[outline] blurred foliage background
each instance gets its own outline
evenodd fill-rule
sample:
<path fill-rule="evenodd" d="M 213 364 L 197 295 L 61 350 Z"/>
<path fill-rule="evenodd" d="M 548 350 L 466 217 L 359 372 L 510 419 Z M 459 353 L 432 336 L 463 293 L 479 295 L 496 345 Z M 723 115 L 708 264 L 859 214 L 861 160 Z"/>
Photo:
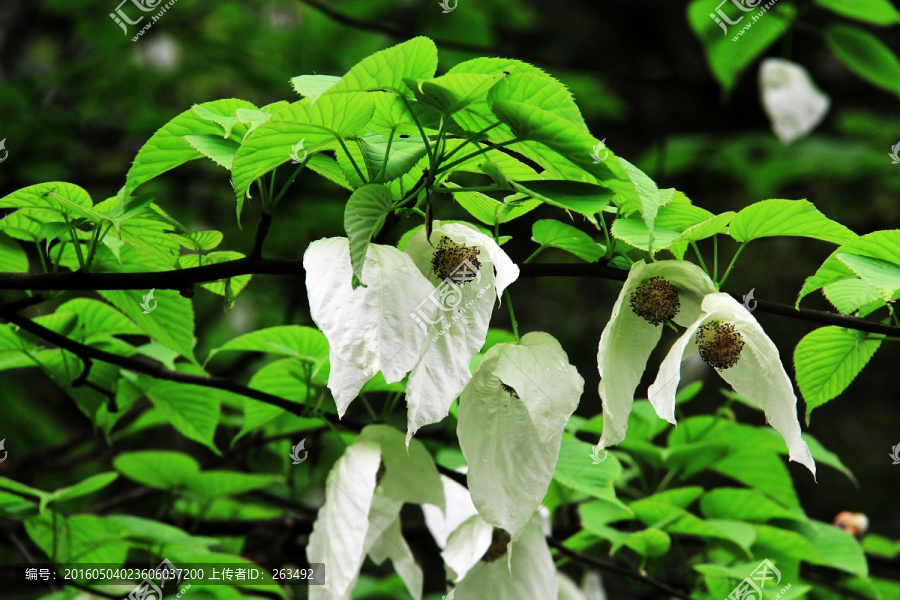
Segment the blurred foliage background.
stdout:
<path fill-rule="evenodd" d="M 193 104 L 226 97 L 246 98 L 259 106 L 282 99 L 295 100 L 288 79 L 301 73 L 343 74 L 364 55 L 415 35 L 433 36 L 441 52 L 441 71 L 474 55 L 523 58 L 552 73 L 571 88 L 594 135 L 647 172 L 660 186 L 681 189 L 698 205 L 717 213 L 768 198 L 810 199 L 825 214 L 861 234 L 900 226 L 900 165 L 892 165 L 887 153 L 900 139 L 899 94 L 864 83 L 833 55 L 823 38 L 823 29 L 841 18 L 818 2 L 780 0 L 779 7 L 796 9 L 796 26 L 771 18 L 784 32 L 760 57 L 784 57 L 805 66 L 832 103 L 825 121 L 807 138 L 785 146 L 773 135 L 759 98 L 757 57 L 725 91 L 711 72 L 701 41 L 690 26 L 685 3 L 637 1 L 460 0 L 455 11 L 443 14 L 437 0 L 274 0 L 206 2 L 179 0 L 135 43 L 110 18 L 117 0 L 4 0 L 0 7 L 0 133 L 10 154 L 0 167 L 0 196 L 34 183 L 59 180 L 83 186 L 98 201 L 117 193 L 136 151 L 156 129 Z M 896 539 L 900 533 L 894 495 L 900 471 L 887 456 L 900 439 L 900 397 L 896 387 L 897 347 L 887 344 L 845 394 L 817 411 L 808 430 L 847 464 L 860 480 L 858 488 L 835 470 L 822 468 L 816 484 L 800 466 L 791 466 L 807 515 L 828 522 L 842 509 L 867 513 L 875 532 Z M 557 337 L 587 382 L 578 415 L 591 416 L 601 411 L 597 394 L 596 347 L 620 284 L 601 280 L 551 278 L 518 281 L 511 290 L 522 331 L 545 330 Z M 214 228 L 226 233 L 222 248 L 249 252 L 259 212 L 258 201 L 246 205 L 241 229 L 235 221 L 232 189 L 223 171 L 198 160 L 147 184 L 164 210 L 192 229 Z M 54 448 L 86 427 L 85 416 L 38 370 L 0 373 L 0 432 L 8 450 Z M 198 356 L 245 331 L 285 323 L 310 324 L 302 279 L 258 277 L 227 311 L 219 297 L 200 291 L 196 297 Z M 792 305 L 802 284 L 833 249 L 826 244 L 808 240 L 774 238 L 750 245 L 727 284 L 727 290 Z M 276 211 L 266 255 L 298 259 L 312 239 L 343 234 L 342 215 L 347 193 L 305 173 Z M 789 374 L 794 345 L 813 327 L 799 321 L 759 313 L 759 320 L 779 346 Z M 530 218 L 502 231 L 515 237 L 506 249 L 519 263 L 536 248 L 530 241 Z M 710 371 L 697 372 L 710 381 L 691 413 L 711 413 L 724 400 Z M 900 29 L 861 24 L 890 48 L 900 51 Z M 78 470 L 78 459 L 59 464 L 49 460 L 32 479 L 50 481 L 63 469 Z M 437 219 L 465 218 L 465 212 L 448 199 L 434 206 Z M 220 364 L 214 367 L 239 377 L 250 364 Z M 547 251 L 538 262 L 566 262 L 567 254 Z M 647 369 L 651 375 L 669 344 L 663 342 Z M 830 308 L 819 295 L 804 302 L 809 308 Z M 506 311 L 497 311 L 494 326 L 507 327 Z M 735 248 L 723 241 L 721 260 L 728 260 Z M 754 424 L 762 415 L 748 411 L 739 418 Z M 591 226 L 578 218 L 574 224 L 591 233 Z M 539 208 L 534 218 L 556 215 Z"/>

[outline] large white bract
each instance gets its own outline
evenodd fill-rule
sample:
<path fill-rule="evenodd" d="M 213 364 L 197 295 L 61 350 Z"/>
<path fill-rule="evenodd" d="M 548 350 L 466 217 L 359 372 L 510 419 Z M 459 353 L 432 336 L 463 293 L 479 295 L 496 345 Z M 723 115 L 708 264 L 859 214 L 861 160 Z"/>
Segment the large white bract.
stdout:
<path fill-rule="evenodd" d="M 715 292 L 714 284 L 700 268 L 690 262 L 673 260 L 648 263 L 640 260 L 634 264 L 613 308 L 612 315 L 601 336 L 598 352 L 598 368 L 601 379 L 598 390 L 603 403 L 603 431 L 597 447 L 600 452 L 607 446 L 618 444 L 625 438 L 635 392 L 646 367 L 647 360 L 661 338 L 663 324 L 652 324 L 636 313 L 630 305 L 634 291 L 654 277 L 663 278 L 677 290 L 680 307 L 671 320 L 686 327 L 700 315 L 700 303 L 704 295 Z"/>
<path fill-rule="evenodd" d="M 674 411 L 676 390 L 680 379 L 680 366 L 682 361 L 699 350 L 695 337 L 698 330 L 707 323 L 728 323 L 741 335 L 743 343 L 739 358 L 731 367 L 717 369 L 719 375 L 739 393 L 765 412 L 767 422 L 781 434 L 788 447 L 790 460 L 800 462 L 815 475 L 816 466 L 806 443 L 802 438 L 796 411 L 797 400 L 791 382 L 782 365 L 778 349 L 749 311 L 725 292 L 706 295 L 701 306 L 702 312 L 675 343 L 661 365 L 656 381 L 649 388 L 649 399 L 660 416 L 671 423 L 675 423 Z"/>

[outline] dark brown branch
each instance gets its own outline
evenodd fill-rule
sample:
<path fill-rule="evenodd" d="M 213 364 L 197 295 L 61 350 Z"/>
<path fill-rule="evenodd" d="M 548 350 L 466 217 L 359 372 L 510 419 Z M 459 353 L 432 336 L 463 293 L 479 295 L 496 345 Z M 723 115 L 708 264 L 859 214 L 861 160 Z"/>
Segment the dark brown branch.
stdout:
<path fill-rule="evenodd" d="M 83 273 L 77 272 L 24 274 L 14 273 L 0 273 L 0 289 L 27 290 L 81 290 L 85 291 L 119 289 L 186 289 L 196 284 L 248 274 L 303 277 L 302 261 L 297 260 L 244 258 L 215 264 L 170 271 L 134 273 Z M 900 328 L 838 313 L 808 309 L 796 309 L 789 305 L 758 299 L 756 310 L 822 325 L 831 325 L 900 338 Z M 571 263 L 567 264 L 524 264 L 521 270 L 522 277 L 589 277 L 623 281 L 628 277 L 626 271 L 598 264 Z M 742 301 L 741 295 L 731 294 L 735 299 Z"/>
<path fill-rule="evenodd" d="M 260 218 L 260 222 L 257 230 L 253 248 L 248 256 L 249 260 L 257 260 L 262 258 L 262 249 L 270 228 L 272 220 L 272 216 L 271 213 L 263 212 Z"/>
<path fill-rule="evenodd" d="M 143 358 L 121 356 L 79 343 L 28 319 L 7 310 L 0 309 L 0 317 L 28 332 L 60 348 L 70 351 L 84 361 L 92 359 L 112 364 L 128 370 L 146 374 L 159 379 L 217 389 L 230 392 L 260 401 L 283 409 L 296 415 L 307 416 L 304 405 L 218 377 L 207 377 L 171 370 L 156 362 Z M 330 418 L 326 414 L 322 418 Z M 338 422 L 336 417 L 333 422 Z"/>
<path fill-rule="evenodd" d="M 664 583 L 637 572 L 613 563 L 583 554 L 565 547 L 563 543 L 550 537 L 546 537 L 548 544 L 557 550 L 563 555 L 569 558 L 577 561 L 603 570 L 617 573 L 652 586 L 672 596 L 686 600 L 691 600 L 691 596 L 672 587 Z"/>

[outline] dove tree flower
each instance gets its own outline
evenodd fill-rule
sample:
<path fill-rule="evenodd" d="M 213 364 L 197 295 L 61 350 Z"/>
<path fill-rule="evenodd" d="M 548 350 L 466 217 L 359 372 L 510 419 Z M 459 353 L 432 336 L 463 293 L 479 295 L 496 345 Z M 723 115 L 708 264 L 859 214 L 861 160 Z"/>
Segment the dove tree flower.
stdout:
<path fill-rule="evenodd" d="M 474 356 L 484 345 L 494 304 L 494 295 L 500 302 L 503 291 L 518 278 L 519 269 L 493 239 L 466 223 L 442 223 L 436 220 L 429 240 L 423 228 L 410 238 L 405 249 L 421 273 L 433 286 L 427 293 L 418 295 L 411 289 L 410 296 L 418 298 L 416 308 L 408 312 L 410 322 L 425 338 L 416 363 L 409 375 L 407 390 L 408 418 L 408 439 L 422 426 L 440 421 L 448 414 L 450 406 L 471 379 L 469 364 Z"/>
<path fill-rule="evenodd" d="M 461 449 L 469 465 L 468 482 L 474 504 L 482 518 L 491 525 L 505 529 L 515 539 L 533 517 L 546 493 L 558 459 L 562 433 L 582 394 L 584 382 L 557 341 L 547 333 L 533 332 L 522 337 L 520 343 L 496 344 L 485 353 L 474 376 L 460 398 L 458 434 Z"/>
<path fill-rule="evenodd" d="M 796 411 L 797 400 L 791 382 L 782 365 L 777 348 L 750 312 L 728 294 L 713 293 L 704 297 L 701 306 L 701 313 L 674 344 L 662 363 L 657 377 L 649 390 L 649 399 L 659 416 L 674 424 L 675 395 L 680 378 L 680 365 L 684 359 L 698 352 L 703 360 L 716 369 L 720 376 L 739 394 L 743 395 L 765 412 L 767 422 L 781 434 L 788 447 L 790 460 L 800 462 L 815 475 L 816 467 L 807 444 L 802 438 Z"/>
<path fill-rule="evenodd" d="M 321 562 L 328 565 L 324 584 L 310 587 L 310 600 L 349 600 L 366 554 L 378 565 L 389 558 L 412 596 L 417 600 L 422 596 L 422 572 L 401 534 L 400 511 L 404 502 L 434 505 L 444 511 L 445 501 L 441 481 L 428 450 L 419 441 L 414 441 L 407 450 L 402 433 L 385 425 L 374 425 L 366 428 L 335 464 L 326 481 L 325 503 L 319 512 L 307 548 L 307 557 L 310 562 Z"/>
<path fill-rule="evenodd" d="M 601 378 L 598 390 L 603 403 L 603 431 L 597 450 L 624 441 L 636 389 L 646 368 L 646 362 L 661 337 L 663 323 L 670 320 L 682 326 L 690 325 L 701 313 L 700 304 L 704 296 L 715 291 L 715 285 L 700 268 L 690 262 L 673 260 L 648 263 L 640 260 L 634 264 L 613 308 L 612 315 L 601 336 L 598 352 L 598 367 Z"/>

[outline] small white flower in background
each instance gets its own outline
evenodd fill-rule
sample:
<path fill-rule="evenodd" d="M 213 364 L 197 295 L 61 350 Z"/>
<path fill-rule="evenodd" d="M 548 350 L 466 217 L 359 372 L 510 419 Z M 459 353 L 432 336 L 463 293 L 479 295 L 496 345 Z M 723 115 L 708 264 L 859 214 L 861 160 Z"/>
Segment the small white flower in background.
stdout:
<path fill-rule="evenodd" d="M 144 314 L 148 314 L 153 311 L 157 307 L 158 303 L 154 298 L 154 294 L 155 288 L 153 288 L 147 294 L 143 296 L 143 300 L 140 304 Z"/>
<path fill-rule="evenodd" d="M 747 398 L 764 412 L 768 423 L 782 435 L 789 450 L 789 458 L 804 465 L 815 475 L 816 467 L 806 442 L 802 438 L 796 411 L 797 400 L 791 382 L 782 365 L 778 349 L 746 308 L 726 293 L 712 293 L 704 297 L 701 306 L 702 313 L 674 344 L 662 363 L 656 380 L 649 388 L 649 400 L 661 418 L 675 424 L 674 408 L 676 392 L 680 378 L 681 361 L 699 351 L 702 359 L 717 370 L 720 376 L 739 394 Z"/>
<path fill-rule="evenodd" d="M 416 308 L 407 312 L 411 327 L 425 337 L 417 362 L 410 373 L 407 388 L 408 422 L 407 441 L 422 426 L 439 422 L 449 413 L 450 406 L 472 377 L 469 367 L 471 360 L 484 345 L 496 295 L 498 303 L 505 288 L 518 278 L 519 269 L 493 239 L 466 223 L 443 224 L 434 220 L 430 243 L 423 228 L 409 239 L 405 249 L 431 287 L 428 292 L 416 296 L 414 290 L 409 290 L 409 295 L 416 297 Z M 433 303 L 434 290 L 456 285 L 452 306 L 447 302 Z M 414 322 L 423 309 L 430 311 L 431 318 L 424 319 L 429 323 L 443 323 L 439 330 L 429 330 Z M 466 261 L 477 271 L 461 273 L 458 267 Z"/>
<path fill-rule="evenodd" d="M 807 70 L 801 66 L 790 61 L 772 58 L 764 60 L 760 68 L 759 83 L 763 105 L 769 117 L 773 131 L 782 142 L 787 143 L 809 134 L 822 120 L 828 111 L 830 104 L 830 98 L 818 89 Z"/>
<path fill-rule="evenodd" d="M 297 444 L 293 446 L 291 450 L 290 457 L 293 465 L 300 464 L 305 461 L 308 455 L 308 451 L 305 450 L 305 438 Z M 299 455 L 301 450 L 303 450 L 303 454 L 302 459 Z"/>
<path fill-rule="evenodd" d="M 892 147 L 892 151 L 889 155 L 892 159 L 892 164 L 900 164 L 900 141 L 894 146 Z M 2 142 L 0 142 L 0 149 L 2 149 Z"/>
<path fill-rule="evenodd" d="M 453 0 L 452 6 L 450 5 L 449 0 L 440 0 L 439 4 L 443 10 L 442 11 L 443 15 L 449 13 L 456 9 L 458 5 L 458 0 Z"/>
<path fill-rule="evenodd" d="M 685 327 L 700 315 L 700 302 L 705 295 L 716 291 L 713 283 L 700 268 L 690 262 L 673 260 L 648 263 L 639 261 L 634 264 L 613 308 L 612 315 L 601 336 L 598 352 L 598 368 L 601 379 L 598 390 L 603 403 L 603 431 L 595 452 L 624 441 L 636 389 L 646 367 L 646 362 L 662 336 L 662 324 L 670 319 Z"/>
<path fill-rule="evenodd" d="M 399 382 L 416 365 L 427 334 L 412 323 L 409 316 L 418 302 L 432 292 L 433 286 L 420 272 L 410 256 L 390 246 L 370 244 L 363 269 L 363 280 L 367 282 L 367 287 L 352 288 L 352 269 L 347 238 L 330 238 L 313 242 L 304 255 L 303 264 L 306 271 L 306 284 L 312 318 L 329 342 L 330 371 L 328 385 L 336 402 L 340 418 L 365 383 L 382 370 L 387 383 Z"/>
<path fill-rule="evenodd" d="M 604 162 L 608 158 L 609 152 L 605 145 L 605 138 L 594 146 L 592 151 L 590 154 L 594 164 L 598 164 Z M 602 151 L 604 151 L 604 155 L 602 157 L 598 154 Z"/>

